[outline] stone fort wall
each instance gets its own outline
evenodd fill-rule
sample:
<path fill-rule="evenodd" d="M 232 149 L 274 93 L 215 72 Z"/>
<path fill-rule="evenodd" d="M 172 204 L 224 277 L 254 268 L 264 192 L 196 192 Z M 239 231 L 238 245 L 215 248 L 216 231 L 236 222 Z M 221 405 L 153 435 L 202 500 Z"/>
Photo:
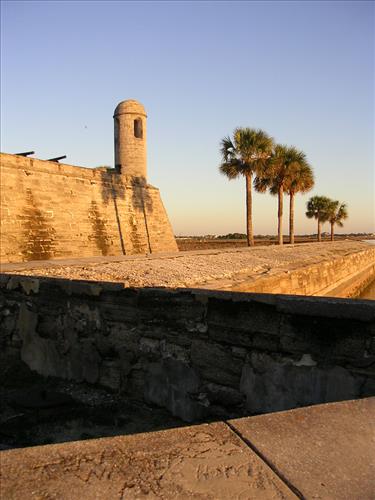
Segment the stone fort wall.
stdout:
<path fill-rule="evenodd" d="M 97 385 L 117 393 L 119 398 L 131 398 L 163 407 L 184 420 L 191 421 L 209 417 L 224 418 L 288 409 L 296 407 L 375 395 L 375 302 L 295 296 L 264 295 L 181 289 L 176 290 L 123 288 L 121 284 L 4 275 L 0 279 L 0 345 L 5 363 L 20 357 L 30 368 L 45 376 L 53 376 Z"/>
<path fill-rule="evenodd" d="M 141 179 L 120 175 L 114 170 L 104 168 L 91 169 L 1 153 L 1 262 L 17 262 L 21 261 L 85 256 L 130 254 L 172 251 L 177 251 L 177 247 L 169 221 L 158 190 Z"/>

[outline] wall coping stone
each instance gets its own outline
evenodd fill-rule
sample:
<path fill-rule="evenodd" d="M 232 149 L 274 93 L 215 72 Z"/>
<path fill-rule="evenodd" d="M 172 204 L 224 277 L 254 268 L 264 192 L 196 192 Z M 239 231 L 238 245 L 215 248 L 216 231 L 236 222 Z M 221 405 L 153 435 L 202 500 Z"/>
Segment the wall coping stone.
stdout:
<path fill-rule="evenodd" d="M 316 316 L 330 318 L 353 319 L 365 322 L 375 322 L 375 301 L 367 300 L 309 296 L 249 293 L 245 292 L 234 292 L 193 288 L 179 288 L 147 287 L 143 288 L 127 287 L 123 283 L 111 282 L 98 282 L 82 280 L 74 280 L 46 277 L 34 277 L 19 275 L 15 275 L 3 273 L 0 277 L 0 288 L 15 289 L 20 288 L 28 293 L 38 293 L 47 285 L 52 285 L 63 291 L 67 295 L 98 296 L 105 292 L 134 293 L 141 297 L 149 297 L 153 296 L 165 298 L 189 295 L 201 302 L 207 303 L 211 298 L 236 303 L 253 303 L 273 305 L 278 312 L 308 316 Z"/>

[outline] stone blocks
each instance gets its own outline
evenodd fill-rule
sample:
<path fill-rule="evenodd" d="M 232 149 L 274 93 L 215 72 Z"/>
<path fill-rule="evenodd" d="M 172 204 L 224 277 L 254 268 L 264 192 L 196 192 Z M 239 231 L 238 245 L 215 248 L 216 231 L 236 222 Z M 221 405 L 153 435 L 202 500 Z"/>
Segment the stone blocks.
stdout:
<path fill-rule="evenodd" d="M 169 221 L 158 189 L 145 183 L 139 184 L 131 177 L 122 176 L 112 169 L 90 169 L 1 153 L 1 177 L 2 181 L 1 198 L 2 221 L 0 262 L 17 262 L 31 260 L 44 260 L 66 257 L 80 257 L 100 255 L 115 255 L 173 251 L 177 251 L 177 247 Z"/>
<path fill-rule="evenodd" d="M 1 344 L 5 358 L 13 359 L 16 350 L 30 368 L 43 375 L 88 382 L 119 393 L 119 397 L 132 398 L 162 406 L 183 420 L 192 421 L 209 416 L 222 418 L 287 409 L 305 405 L 375 395 L 375 352 L 374 348 L 375 302 L 337 299 L 290 297 L 192 290 L 126 289 L 106 283 L 70 282 L 64 280 L 3 275 L 0 281 L 0 296 Z"/>

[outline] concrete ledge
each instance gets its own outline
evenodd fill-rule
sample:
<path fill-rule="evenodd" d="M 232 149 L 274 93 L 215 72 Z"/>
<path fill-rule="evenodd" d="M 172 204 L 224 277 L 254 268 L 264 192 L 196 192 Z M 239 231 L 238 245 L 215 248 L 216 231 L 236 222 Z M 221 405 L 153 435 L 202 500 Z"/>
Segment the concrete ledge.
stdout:
<path fill-rule="evenodd" d="M 45 446 L 1 452 L 1 491 L 4 498 L 18 500 L 27 498 L 96 499 L 154 498 L 249 499 L 299 498 L 354 499 L 369 500 L 374 498 L 375 484 L 374 443 L 375 397 L 364 400 L 318 406 L 274 414 L 145 434 Z"/>
<path fill-rule="evenodd" d="M 160 432 L 31 448 L 1 452 L 2 472 L 1 488 L 4 498 L 16 500 L 32 498 L 56 498 L 74 500 L 106 499 L 111 500 L 147 498 L 199 498 L 203 499 L 262 498 L 279 498 L 290 499 L 297 498 L 285 483 L 224 423 L 211 424 Z"/>
<path fill-rule="evenodd" d="M 375 397 L 362 400 L 323 405 L 249 418 L 229 421 L 238 434 L 244 439 L 277 471 L 302 494 L 303 498 L 340 499 L 373 499 L 375 495 Z"/>

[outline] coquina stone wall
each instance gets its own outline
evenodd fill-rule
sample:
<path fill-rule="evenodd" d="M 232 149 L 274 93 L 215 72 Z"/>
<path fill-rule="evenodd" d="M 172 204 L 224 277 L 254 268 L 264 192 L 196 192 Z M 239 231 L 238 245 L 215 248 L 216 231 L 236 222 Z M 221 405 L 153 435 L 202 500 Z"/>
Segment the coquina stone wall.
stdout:
<path fill-rule="evenodd" d="M 311 404 L 375 395 L 375 302 L 291 296 L 263 295 L 196 290 L 130 289 L 117 284 L 2 275 L 0 283 L 1 301 L 1 349 L 7 363 L 19 355 L 31 369 L 41 374 L 96 384 L 118 393 L 119 398 L 131 398 L 158 405 L 187 421 L 213 417 L 222 418 L 288 409 Z"/>
<path fill-rule="evenodd" d="M 267 293 L 344 297 L 352 297 L 358 295 L 375 277 L 375 247 L 370 246 L 365 250 L 357 251 L 346 255 L 325 260 L 312 265 L 293 270 L 289 270 L 281 273 L 276 269 L 273 274 L 260 278 L 253 276 L 246 279 L 241 278 L 230 283 L 223 282 L 218 284 L 222 289 L 229 287 L 234 291 L 257 293 Z"/>
<path fill-rule="evenodd" d="M 13 262 L 68 257 L 131 254 L 170 251 L 177 251 L 177 247 L 169 221 L 158 190 L 141 179 L 125 176 L 106 168 L 90 169 L 8 154 L 1 154 L 1 262 Z"/>

